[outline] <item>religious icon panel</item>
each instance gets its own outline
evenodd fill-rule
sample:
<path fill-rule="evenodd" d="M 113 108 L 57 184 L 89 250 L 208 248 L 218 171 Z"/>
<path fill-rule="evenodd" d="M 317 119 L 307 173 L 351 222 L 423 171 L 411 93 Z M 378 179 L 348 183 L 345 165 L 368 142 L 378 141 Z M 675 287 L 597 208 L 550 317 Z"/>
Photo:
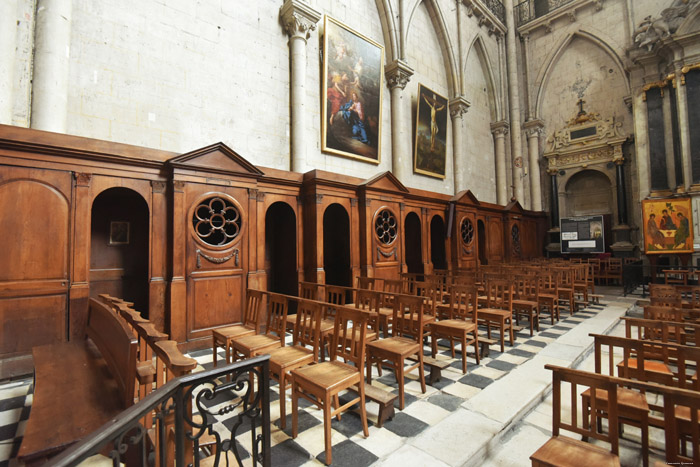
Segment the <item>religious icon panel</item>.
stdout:
<path fill-rule="evenodd" d="M 322 148 L 324 152 L 358 159 L 378 164 L 380 160 L 382 90 L 383 86 L 383 47 L 377 43 L 346 27 L 326 15 L 325 22 L 324 47 L 324 80 L 322 100 Z"/>
<path fill-rule="evenodd" d="M 414 172 L 444 179 L 446 171 L 447 121 L 448 107 L 447 99 L 419 83 L 417 110 L 414 155 Z"/>
<path fill-rule="evenodd" d="M 667 199 L 642 200 L 644 231 L 644 250 L 646 254 L 693 253 L 693 228 L 690 198 L 673 198 Z"/>

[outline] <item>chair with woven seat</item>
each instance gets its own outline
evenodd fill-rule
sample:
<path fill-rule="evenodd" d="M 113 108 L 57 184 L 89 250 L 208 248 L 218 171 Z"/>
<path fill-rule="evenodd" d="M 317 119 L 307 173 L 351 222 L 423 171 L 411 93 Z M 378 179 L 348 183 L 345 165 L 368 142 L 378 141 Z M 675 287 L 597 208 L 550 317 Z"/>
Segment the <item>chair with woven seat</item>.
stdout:
<path fill-rule="evenodd" d="M 450 302 L 448 308 L 449 318 L 431 323 L 431 343 L 432 357 L 435 358 L 437 351 L 437 341 L 441 338 L 449 339 L 452 358 L 455 358 L 454 340 L 461 342 L 462 364 L 463 373 L 467 373 L 467 345 L 472 344 L 475 350 L 477 364 L 481 363 L 478 350 L 477 301 L 477 292 L 476 285 L 470 286 L 452 286 L 450 292 Z"/>
<path fill-rule="evenodd" d="M 292 399 L 292 437 L 296 438 L 298 434 L 298 412 L 299 398 L 302 397 L 317 406 L 323 411 L 326 464 L 332 464 L 331 420 L 334 415 L 340 420 L 340 413 L 358 403 L 365 438 L 369 435 L 366 413 L 363 367 L 365 356 L 365 339 L 367 331 L 367 312 L 345 307 L 339 307 L 336 313 L 329 361 L 303 367 L 291 371 Z M 339 393 L 349 389 L 355 391 L 359 395 L 341 406 L 339 402 Z"/>
<path fill-rule="evenodd" d="M 500 346 L 501 352 L 504 352 L 505 333 L 508 332 L 510 345 L 514 346 L 514 336 L 512 322 L 512 302 L 514 291 L 512 282 L 505 280 L 500 280 L 492 279 L 487 282 L 486 287 L 487 306 L 478 310 L 478 319 L 480 323 L 486 325 L 487 329 L 487 336 L 490 340 L 491 334 L 491 327 L 497 327 L 500 331 Z"/>
<path fill-rule="evenodd" d="M 223 347 L 225 351 L 225 358 L 226 364 L 231 363 L 231 345 L 234 338 L 245 336 L 259 334 L 261 322 L 260 317 L 260 313 L 263 296 L 263 292 L 258 290 L 246 289 L 246 305 L 244 319 L 242 323 L 215 329 L 212 332 L 212 342 L 213 364 L 215 368 L 217 365 L 217 347 Z"/>
<path fill-rule="evenodd" d="M 418 296 L 396 295 L 394 302 L 394 309 L 392 321 L 392 337 L 367 343 L 367 382 L 371 384 L 371 366 L 376 363 L 379 367 L 385 360 L 394 371 L 397 380 L 399 391 L 399 409 L 404 409 L 404 374 L 417 368 L 419 372 L 419 377 L 422 393 L 426 392 L 423 362 L 423 328 L 424 298 Z M 411 357 L 417 361 L 405 369 L 405 361 Z"/>
<path fill-rule="evenodd" d="M 240 358 L 248 358 L 267 353 L 279 347 L 283 347 L 285 343 L 286 322 L 288 306 L 288 300 L 284 295 L 268 293 L 268 315 L 266 328 L 264 334 L 249 335 L 233 338 L 231 345 L 233 352 L 232 354 L 234 362 Z"/>
<path fill-rule="evenodd" d="M 270 352 L 270 375 L 279 382 L 280 400 L 280 425 L 283 430 L 286 426 L 286 389 L 292 385 L 288 383 L 288 377 L 293 370 L 318 361 L 320 342 L 320 329 L 322 314 L 321 304 L 302 299 L 297 302 L 296 322 L 294 328 L 292 345 L 279 348 Z"/>
<path fill-rule="evenodd" d="M 616 383 L 606 376 L 546 364 L 545 368 L 553 371 L 553 389 L 552 393 L 553 411 L 552 437 L 534 453 L 530 457 L 533 467 L 562 465 L 573 466 L 619 466 L 618 411 Z M 568 404 L 562 404 L 562 395 L 571 394 L 574 399 L 582 387 L 595 392 L 602 391 L 610 395 L 608 402 L 608 429 L 606 433 L 597 430 L 597 417 L 599 413 L 595 397 L 591 401 L 591 420 L 578 410 L 579 406 L 575 400 Z M 593 438 L 610 444 L 609 449 L 560 434 L 561 429 L 578 434 L 585 438 Z M 570 390 L 562 391 L 562 383 L 568 383 Z M 561 411 L 567 408 L 571 411 L 567 413 Z"/>

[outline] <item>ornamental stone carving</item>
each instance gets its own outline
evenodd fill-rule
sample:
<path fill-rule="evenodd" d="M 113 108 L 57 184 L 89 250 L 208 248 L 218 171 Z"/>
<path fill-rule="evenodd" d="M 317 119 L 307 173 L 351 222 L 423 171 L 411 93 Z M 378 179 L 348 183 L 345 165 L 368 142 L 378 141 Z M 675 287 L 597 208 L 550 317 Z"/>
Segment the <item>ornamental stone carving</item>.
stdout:
<path fill-rule="evenodd" d="M 316 30 L 316 23 L 321 19 L 321 14 L 312 8 L 306 3 L 299 0 L 286 0 L 280 10 L 280 18 L 287 33 L 291 38 L 302 38 L 304 41 L 310 37 L 311 31 Z"/>
<path fill-rule="evenodd" d="M 452 118 L 461 118 L 465 114 L 466 114 L 470 106 L 470 102 L 462 96 L 450 100 L 449 104 L 449 108 L 450 114 Z"/>
<path fill-rule="evenodd" d="M 657 43 L 675 32 L 691 10 L 700 0 L 674 0 L 671 6 L 661 11 L 661 17 L 657 18 L 651 16 L 646 16 L 633 33 L 632 38 L 635 44 L 640 48 L 645 48 L 650 52 Z"/>
<path fill-rule="evenodd" d="M 392 89 L 398 87 L 401 89 L 405 88 L 414 72 L 414 70 L 405 62 L 401 60 L 396 60 L 385 66 L 385 74 L 389 88 Z"/>

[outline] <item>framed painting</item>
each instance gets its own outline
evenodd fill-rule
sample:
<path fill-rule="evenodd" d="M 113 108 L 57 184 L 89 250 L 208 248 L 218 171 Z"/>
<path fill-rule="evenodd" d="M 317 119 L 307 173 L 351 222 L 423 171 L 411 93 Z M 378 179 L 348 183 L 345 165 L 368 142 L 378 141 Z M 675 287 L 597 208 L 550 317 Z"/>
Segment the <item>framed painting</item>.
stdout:
<path fill-rule="evenodd" d="M 322 148 L 323 152 L 379 164 L 381 152 L 381 111 L 383 80 L 383 46 L 331 18 L 326 15 L 324 25 L 324 60 L 322 104 Z"/>
<path fill-rule="evenodd" d="M 691 203 L 689 198 L 673 198 L 665 199 L 642 200 L 644 235 L 644 248 L 645 254 L 693 253 L 693 229 Z"/>
<path fill-rule="evenodd" d="M 448 105 L 447 99 L 419 83 L 414 152 L 414 172 L 443 179 L 445 178 L 446 164 Z"/>
<path fill-rule="evenodd" d="M 110 221 L 110 228 L 109 245 L 124 245 L 129 244 L 130 236 L 130 223 L 123 221 Z"/>

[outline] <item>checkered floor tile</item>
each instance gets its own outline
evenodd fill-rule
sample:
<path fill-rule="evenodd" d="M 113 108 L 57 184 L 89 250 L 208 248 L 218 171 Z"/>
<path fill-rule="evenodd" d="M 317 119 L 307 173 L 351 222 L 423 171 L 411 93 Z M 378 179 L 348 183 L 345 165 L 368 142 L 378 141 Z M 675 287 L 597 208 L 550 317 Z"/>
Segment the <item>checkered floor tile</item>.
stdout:
<path fill-rule="evenodd" d="M 396 401 L 396 415 L 381 428 L 376 427 L 378 404 L 368 401 L 367 408 L 370 437 L 364 438 L 358 409 L 344 413 L 340 421 L 334 418 L 332 422 L 333 465 L 363 466 L 370 465 L 401 446 L 409 438 L 417 436 L 427 428 L 439 422 L 467 400 L 533 357 L 550 343 L 590 317 L 605 309 L 605 304 L 590 306 L 572 316 L 566 311 L 562 313 L 562 319 L 553 326 L 547 317 L 542 318 L 539 330 L 530 335 L 528 322 L 521 321 L 522 330 L 516 333 L 516 341 L 512 347 L 506 342 L 505 352 L 500 352 L 500 342 L 490 346 L 489 355 L 476 363 L 472 348 L 468 349 L 467 374 L 462 374 L 460 347 L 456 347 L 454 360 L 447 341 L 439 341 L 437 359 L 451 361 L 450 366 L 443 370 L 441 380 L 427 386 L 426 394 L 421 392 L 417 369 L 405 376 L 405 408 L 400 412 Z M 287 421 L 285 430 L 280 429 L 279 416 L 280 397 L 278 384 L 272 381 L 270 390 L 272 431 L 272 465 L 301 466 L 314 460 L 325 461 L 322 412 L 307 403 L 300 400 L 299 435 L 293 440 L 291 436 L 291 398 L 287 390 Z M 0 385 L 0 467 L 9 466 L 9 460 L 15 457 L 22 439 L 25 422 L 29 415 L 32 396 L 32 380 L 28 379 Z M 398 386 L 393 373 L 386 369 L 380 377 L 375 366 L 372 371 L 372 385 L 398 394 Z M 241 428 L 236 435 L 239 451 L 245 459 L 250 457 L 250 428 Z M 213 428 L 229 437 L 237 416 L 230 414 L 219 417 Z M 199 362 L 198 369 L 209 369 L 213 367 L 211 348 L 189 354 Z M 209 409 L 215 409 L 217 405 L 227 403 L 224 396 L 208 403 Z M 428 344 L 424 349 L 425 356 L 432 355 Z M 224 355 L 222 350 L 218 355 L 220 363 L 224 361 Z M 496 331 L 491 337 L 498 341 L 499 336 Z"/>

